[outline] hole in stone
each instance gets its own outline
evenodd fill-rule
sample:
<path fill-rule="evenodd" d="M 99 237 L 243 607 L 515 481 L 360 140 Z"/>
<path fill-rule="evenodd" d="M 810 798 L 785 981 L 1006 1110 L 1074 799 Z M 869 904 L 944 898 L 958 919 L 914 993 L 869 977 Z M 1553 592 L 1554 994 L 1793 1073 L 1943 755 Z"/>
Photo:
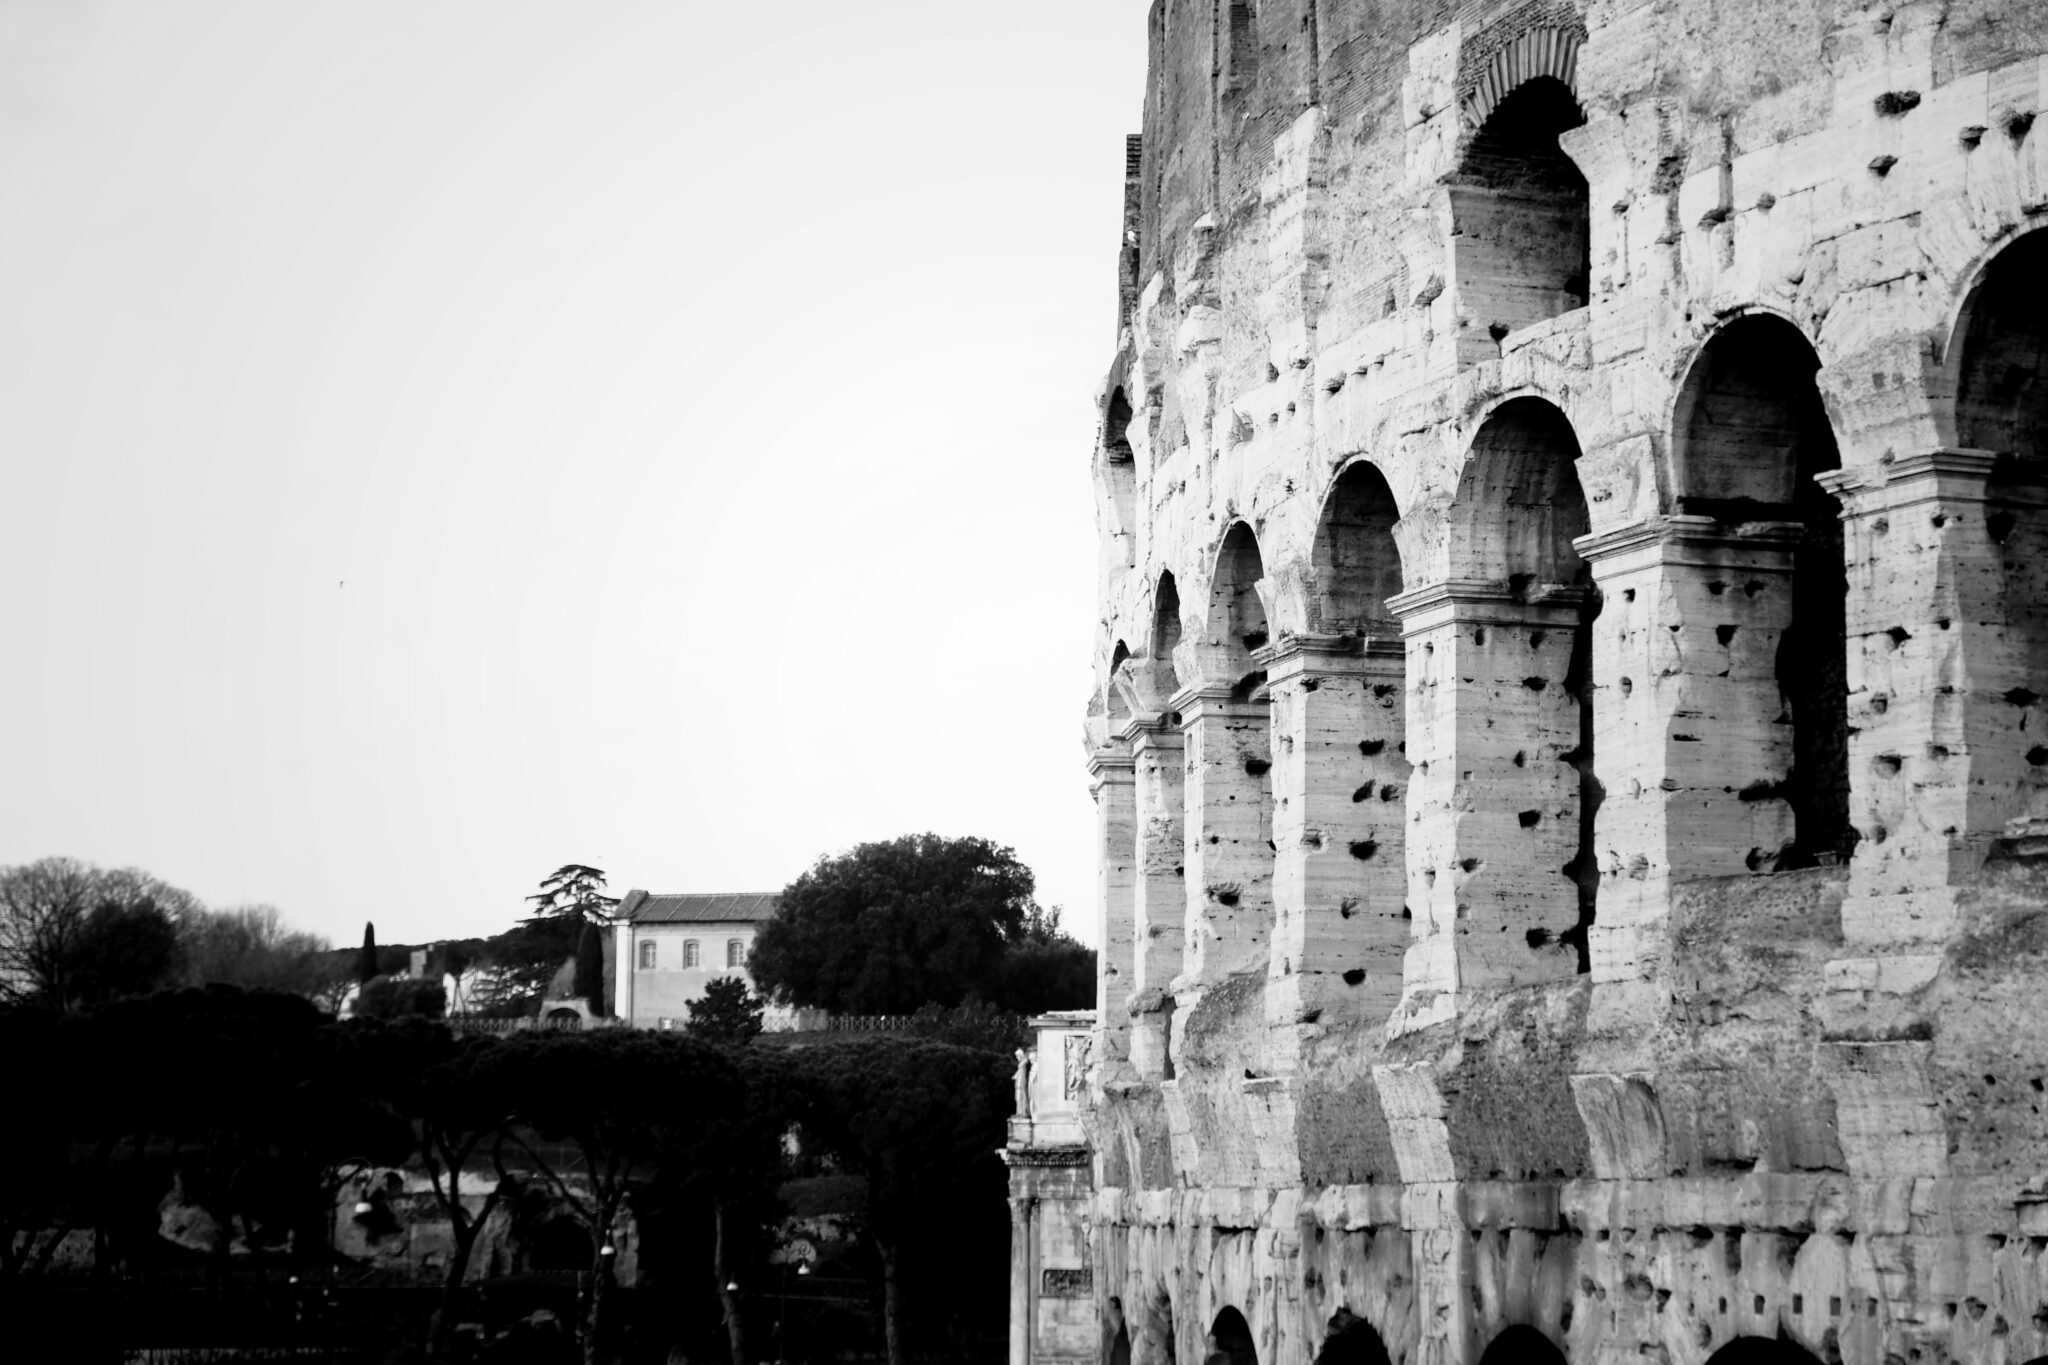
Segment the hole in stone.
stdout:
<path fill-rule="evenodd" d="M 1359 861 L 1368 861 L 1374 857 L 1378 850 L 1377 842 L 1370 840 L 1362 840 L 1350 843 L 1349 848 L 1350 855 Z"/>
<path fill-rule="evenodd" d="M 1632 588 L 1623 589 L 1623 598 L 1625 602 L 1633 603 L 1636 598 L 1636 590 Z"/>
<path fill-rule="evenodd" d="M 2011 689 L 2005 694 L 2004 699 L 2008 704 L 2020 707 L 2030 707 L 2040 700 L 2039 695 L 2024 687 Z"/>
<path fill-rule="evenodd" d="M 1522 679 L 1522 686 L 1533 692 L 1540 693 L 1547 687 L 1547 680 L 1539 676 L 1532 676 Z"/>
<path fill-rule="evenodd" d="M 1526 761 L 1526 756 L 1524 751 L 1517 751 L 1513 756 L 1511 762 L 1514 767 L 1519 769 L 1525 767 Z"/>
<path fill-rule="evenodd" d="M 1620 679 L 1619 685 L 1623 696 L 1626 697 L 1632 695 L 1633 684 L 1631 679 L 1625 676 Z"/>
<path fill-rule="evenodd" d="M 1345 919 L 1351 918 L 1355 913 L 1359 903 L 1358 898 L 1346 896 L 1340 901 L 1339 908 L 1340 916 Z"/>
<path fill-rule="evenodd" d="M 1738 627 L 1733 624 L 1721 624 L 1716 627 L 1715 632 L 1718 643 L 1724 647 L 1730 644 L 1737 633 Z"/>
<path fill-rule="evenodd" d="M 1459 860 L 1458 865 L 1463 872 L 1469 874 L 1475 871 L 1481 864 L 1481 859 L 1467 858 Z"/>
<path fill-rule="evenodd" d="M 1518 822 L 1523 829 L 1533 828 L 1540 823 L 1542 817 L 1540 811 L 1534 810 L 1524 810 L 1518 814 Z"/>
<path fill-rule="evenodd" d="M 1706 585 L 1710 595 L 1717 596 L 1723 595 L 1727 589 L 1728 585 L 1725 581 L 1711 581 Z"/>
<path fill-rule="evenodd" d="M 1400 788 L 1394 784 L 1385 784 L 1380 788 L 1379 799 L 1384 803 L 1390 803 L 1398 799 L 1400 795 Z"/>
<path fill-rule="evenodd" d="M 1525 939 L 1528 947 L 1532 949 L 1539 949 L 1551 944 L 1553 937 L 1551 931 L 1545 928 L 1537 927 L 1526 930 Z"/>
<path fill-rule="evenodd" d="M 1362 756 L 1373 757 L 1383 752 L 1386 746 L 1384 740 L 1370 740 L 1361 742 L 1358 747 Z"/>
<path fill-rule="evenodd" d="M 1375 792 L 1373 783 L 1368 783 L 1355 790 L 1352 799 L 1354 803 L 1364 802 Z"/>
<path fill-rule="evenodd" d="M 1873 761 L 1873 767 L 1880 776 L 1889 777 L 1895 776 L 1902 770 L 1902 758 L 1898 755 L 1890 753 L 1877 756 Z"/>
<path fill-rule="evenodd" d="M 2028 751 L 2026 757 L 2029 764 L 2036 767 L 2048 765 L 2048 747 L 2036 746 Z"/>
<path fill-rule="evenodd" d="M 1262 776 L 1269 772 L 1272 766 L 1270 760 L 1254 757 L 1250 757 L 1245 760 L 1243 765 L 1245 773 L 1249 776 L 1256 777 Z"/>
<path fill-rule="evenodd" d="M 1539 649 L 1547 638 L 1547 632 L 1539 629 L 1530 632 L 1529 643 L 1532 649 Z"/>
<path fill-rule="evenodd" d="M 1343 972 L 1342 978 L 1347 986 L 1355 987 L 1363 983 L 1367 974 L 1364 969 L 1354 968 Z"/>
<path fill-rule="evenodd" d="M 1473 634 L 1474 638 L 1474 643 L 1478 645 L 1484 645 L 1486 641 L 1486 631 L 1484 627 L 1476 627 Z"/>
<path fill-rule="evenodd" d="M 1891 642 L 1891 646 L 1894 650 L 1912 638 L 1911 634 L 1901 626 L 1896 626 L 1884 632 Z"/>

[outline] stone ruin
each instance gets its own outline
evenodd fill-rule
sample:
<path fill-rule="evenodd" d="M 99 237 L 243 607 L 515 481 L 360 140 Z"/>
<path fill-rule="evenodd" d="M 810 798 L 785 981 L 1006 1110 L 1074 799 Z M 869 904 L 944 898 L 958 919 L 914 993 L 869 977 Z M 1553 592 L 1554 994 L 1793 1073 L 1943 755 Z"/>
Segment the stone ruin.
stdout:
<path fill-rule="evenodd" d="M 1822 1362 L 2014 1365 L 2048 1355 L 2048 135 L 2048 4 L 1717 0 L 1154 0 L 1143 134 L 1129 143 L 1116 353 L 1101 394 L 1098 684 L 1086 722 L 1099 820 L 1103 953 L 1090 1071 L 1073 1121 L 1012 1134 L 1014 1359 L 1239 1365 Z"/>

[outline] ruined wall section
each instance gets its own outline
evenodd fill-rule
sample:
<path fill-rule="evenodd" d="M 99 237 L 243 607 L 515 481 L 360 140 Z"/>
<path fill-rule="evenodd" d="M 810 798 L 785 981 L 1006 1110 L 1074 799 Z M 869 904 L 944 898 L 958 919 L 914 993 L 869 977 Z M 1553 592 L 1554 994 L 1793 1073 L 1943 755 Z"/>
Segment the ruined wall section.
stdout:
<path fill-rule="evenodd" d="M 1104 1047 L 1095 1089 L 1097 1280 L 1143 1365 L 1204 1355 L 1202 1335 L 1224 1305 L 1246 1314 L 1262 1362 L 1311 1360 L 1342 1310 L 1370 1322 L 1394 1359 L 1465 1365 L 1517 1325 L 1579 1359 L 1700 1364 L 1741 1336 L 1791 1341 L 1821 1360 L 2021 1362 L 2048 1352 L 2047 1046 L 2025 1027 L 2048 965 L 2042 840 L 2004 822 L 2048 810 L 2035 564 L 2048 482 L 2012 459 L 2032 429 L 1955 411 L 1974 299 L 2015 239 L 2048 226 L 2047 34 L 2037 6 L 1970 4 L 1355 4 L 1158 0 L 1138 188 L 1136 270 L 1112 378 L 1127 397 L 1128 489 L 1105 488 L 1120 540 L 1107 552 L 1091 744 L 1100 773 L 1131 762 L 1150 929 L 1127 934 L 1129 1048 Z M 1838 467 L 1798 476 L 1839 502 L 1849 588 L 1847 773 L 1856 851 L 1799 866 L 1777 663 L 1813 525 L 1786 499 L 1730 516 L 1685 465 L 1695 426 L 1758 410 L 1753 375 L 1714 391 L 1715 343 L 1740 322 L 1809 365 Z M 1586 117 L 1557 141 L 1586 184 L 1584 302 L 1532 317 L 1517 286 L 1519 190 L 1481 182 L 1468 160 L 1489 112 L 1537 79 L 1561 82 Z M 1215 830 L 1160 794 L 1206 715 L 1252 724 L 1264 706 L 1272 731 L 1189 792 L 1270 804 L 1273 915 L 1267 968 L 1199 973 L 1208 888 L 1174 880 Z M 1371 553 L 1398 563 L 1397 621 L 1327 623 L 1331 586 L 1331 490 L 1361 464 L 1386 486 L 1399 516 Z M 1401 732 L 1339 740 L 1387 668 L 1400 680 Z M 1256 583 L 1219 583 L 1226 537 L 1255 537 Z M 1570 431 L 1546 449 L 1507 413 L 1536 402 Z M 1353 817 L 1387 791 L 1400 815 L 1400 843 Z M 1493 810 L 1535 760 L 1584 766 L 1527 778 L 1536 799 Z M 1567 942 L 1573 878 L 1597 897 L 1591 927 Z M 1405 955 L 1353 916 L 1399 913 Z M 1337 989 L 1315 996 L 1293 973 L 1304 953 Z M 1559 688 L 1593 717 L 1577 751 Z M 1582 821 L 1591 865 L 1558 868 Z M 1584 498 L 1584 526 L 1548 527 L 1572 495 Z M 1997 344 L 2024 358 L 2036 332 L 2018 323 Z M 1178 886 L 1188 915 L 1168 927 L 1159 898 Z M 1537 694 L 1550 738 L 1522 739 Z M 1131 892 L 1106 892 L 1105 915 L 1131 915 Z"/>

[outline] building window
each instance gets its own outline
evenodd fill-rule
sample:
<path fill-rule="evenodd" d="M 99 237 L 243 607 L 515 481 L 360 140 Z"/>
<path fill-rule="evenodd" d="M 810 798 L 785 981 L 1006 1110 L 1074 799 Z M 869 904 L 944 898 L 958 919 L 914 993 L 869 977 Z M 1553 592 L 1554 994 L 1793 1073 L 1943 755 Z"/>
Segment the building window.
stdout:
<path fill-rule="evenodd" d="M 656 965 L 656 957 L 657 945 L 653 940 L 640 942 L 638 964 L 640 969 L 653 969 Z"/>
<path fill-rule="evenodd" d="M 701 950 L 700 943 L 695 940 L 687 940 L 684 946 L 684 964 L 686 968 L 695 968 L 701 966 Z"/>
<path fill-rule="evenodd" d="M 734 939 L 727 942 L 727 967 L 744 967 L 746 963 L 746 943 L 742 940 Z"/>

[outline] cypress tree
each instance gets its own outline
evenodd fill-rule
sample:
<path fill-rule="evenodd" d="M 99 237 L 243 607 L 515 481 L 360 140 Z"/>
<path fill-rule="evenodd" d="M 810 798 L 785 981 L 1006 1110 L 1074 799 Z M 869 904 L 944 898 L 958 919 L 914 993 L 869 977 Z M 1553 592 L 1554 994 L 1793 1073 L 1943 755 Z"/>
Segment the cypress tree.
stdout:
<path fill-rule="evenodd" d="M 373 922 L 366 922 L 363 943 L 358 956 L 355 975 L 358 983 L 366 983 L 378 975 L 377 960 L 378 956 Z"/>
<path fill-rule="evenodd" d="M 608 1013 L 602 998 L 603 988 L 601 937 L 598 925 L 586 919 L 576 948 L 573 984 L 574 993 L 584 999 L 595 1017 L 605 1017 Z"/>

